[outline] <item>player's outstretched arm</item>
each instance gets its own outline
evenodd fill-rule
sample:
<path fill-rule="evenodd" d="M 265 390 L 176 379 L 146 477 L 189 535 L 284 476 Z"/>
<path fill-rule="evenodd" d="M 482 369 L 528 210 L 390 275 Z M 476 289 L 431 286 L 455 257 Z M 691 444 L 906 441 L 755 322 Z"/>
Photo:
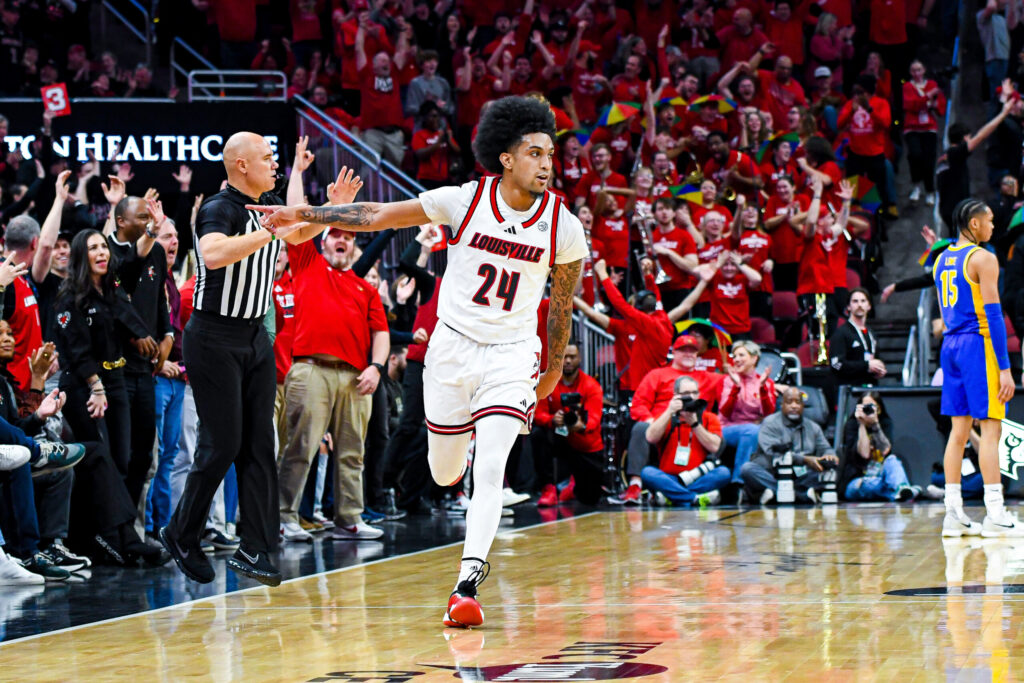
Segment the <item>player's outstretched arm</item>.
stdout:
<path fill-rule="evenodd" d="M 538 384 L 537 391 L 538 400 L 545 398 L 552 393 L 562 373 L 564 351 L 571 335 L 572 325 L 573 297 L 582 269 L 582 259 L 567 263 L 554 265 L 551 271 L 551 280 L 550 301 L 547 325 L 548 353 L 547 367 Z"/>
<path fill-rule="evenodd" d="M 250 209 L 259 211 L 265 215 L 261 218 L 261 224 L 274 228 L 287 228 L 298 223 L 308 223 L 312 225 L 331 226 L 357 232 L 379 231 L 390 228 L 395 229 L 431 222 L 423 208 L 419 198 L 399 202 L 385 203 L 363 202 L 359 203 L 316 207 L 305 205 L 287 207 L 277 206 L 246 205 Z"/>

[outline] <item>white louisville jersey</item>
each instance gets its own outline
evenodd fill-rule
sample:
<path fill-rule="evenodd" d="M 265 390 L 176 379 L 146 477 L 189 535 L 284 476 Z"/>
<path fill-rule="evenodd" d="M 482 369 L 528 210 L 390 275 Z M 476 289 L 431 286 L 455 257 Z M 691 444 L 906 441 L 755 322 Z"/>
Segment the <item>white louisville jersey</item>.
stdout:
<path fill-rule="evenodd" d="M 558 195 L 548 190 L 525 212 L 514 211 L 504 202 L 499 191 L 500 178 L 488 177 L 456 187 L 444 187 L 419 194 L 425 212 L 432 222 L 451 226 L 447 268 L 441 284 L 438 306 L 438 320 L 479 343 L 496 344 L 521 341 L 536 336 L 538 307 L 543 297 L 547 279 L 552 266 L 582 259 L 590 253 L 581 223 L 568 209 Z"/>

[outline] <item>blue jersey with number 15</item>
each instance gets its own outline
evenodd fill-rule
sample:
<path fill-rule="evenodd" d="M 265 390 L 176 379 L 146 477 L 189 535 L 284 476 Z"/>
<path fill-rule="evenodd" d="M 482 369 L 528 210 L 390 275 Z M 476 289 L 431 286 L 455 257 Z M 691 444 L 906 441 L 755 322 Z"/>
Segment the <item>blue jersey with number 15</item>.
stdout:
<path fill-rule="evenodd" d="M 949 247 L 938 257 L 933 272 L 941 314 L 946 327 L 945 335 L 970 334 L 979 334 L 985 337 L 990 335 L 979 283 L 970 279 L 966 271 L 967 259 L 976 251 L 982 249 L 977 244 L 954 245 Z"/>

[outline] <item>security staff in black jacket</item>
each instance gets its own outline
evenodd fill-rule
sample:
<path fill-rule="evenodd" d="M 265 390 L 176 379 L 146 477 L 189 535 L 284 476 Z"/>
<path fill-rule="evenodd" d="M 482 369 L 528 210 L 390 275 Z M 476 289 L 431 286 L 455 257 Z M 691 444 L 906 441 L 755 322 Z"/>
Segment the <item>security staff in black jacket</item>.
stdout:
<path fill-rule="evenodd" d="M 83 441 L 102 441 L 108 444 L 111 455 L 127 485 L 129 478 L 130 441 L 130 412 L 124 377 L 126 347 L 130 344 L 143 356 L 155 357 L 158 349 L 146 326 L 117 282 L 107 241 L 97 230 L 83 230 L 72 241 L 69 260 L 69 275 L 60 289 L 56 303 L 57 348 L 60 355 L 62 371 L 60 389 L 68 394 L 64 414 L 77 439 Z"/>
<path fill-rule="evenodd" d="M 836 376 L 838 384 L 855 386 L 874 385 L 886 374 L 886 368 L 883 362 L 877 358 L 877 343 L 875 337 L 867 327 L 867 316 L 872 307 L 869 293 L 863 287 L 851 290 L 848 308 L 849 316 L 847 322 L 836 330 L 829 341 L 830 363 Z"/>
<path fill-rule="evenodd" d="M 167 219 L 155 203 L 151 209 L 143 198 L 126 196 L 114 208 L 115 233 L 107 238 L 121 284 L 130 297 L 132 306 L 139 315 L 149 334 L 158 344 L 159 352 L 156 358 L 144 357 L 132 348 L 127 348 L 125 353 L 124 382 L 130 410 L 130 454 L 126 484 L 133 503 L 138 506 L 152 462 L 155 433 L 155 390 L 154 373 L 169 355 L 175 336 L 170 325 L 165 286 L 166 274 L 166 257 L 162 246 L 154 241 L 160 223 Z"/>

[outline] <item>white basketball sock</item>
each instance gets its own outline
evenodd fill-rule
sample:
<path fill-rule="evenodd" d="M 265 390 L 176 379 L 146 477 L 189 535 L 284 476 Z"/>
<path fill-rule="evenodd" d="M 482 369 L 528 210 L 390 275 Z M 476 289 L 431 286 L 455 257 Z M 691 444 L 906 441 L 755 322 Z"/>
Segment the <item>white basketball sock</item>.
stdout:
<path fill-rule="evenodd" d="M 945 507 L 947 511 L 959 516 L 963 515 L 963 504 L 961 488 L 961 484 L 955 484 L 945 483 L 944 496 Z"/>
<path fill-rule="evenodd" d="M 992 520 L 1001 520 L 1004 515 L 1004 504 L 1002 484 L 984 484 L 984 502 L 987 514 Z"/>
<path fill-rule="evenodd" d="M 486 560 L 500 521 L 502 506 L 502 487 L 506 462 L 522 425 L 522 420 L 506 415 L 490 415 L 476 421 L 476 444 L 473 474 L 473 492 L 466 518 L 466 535 L 462 557 Z M 473 559 L 467 559 L 463 564 L 460 581 L 467 577 L 470 570 L 467 565 Z"/>

